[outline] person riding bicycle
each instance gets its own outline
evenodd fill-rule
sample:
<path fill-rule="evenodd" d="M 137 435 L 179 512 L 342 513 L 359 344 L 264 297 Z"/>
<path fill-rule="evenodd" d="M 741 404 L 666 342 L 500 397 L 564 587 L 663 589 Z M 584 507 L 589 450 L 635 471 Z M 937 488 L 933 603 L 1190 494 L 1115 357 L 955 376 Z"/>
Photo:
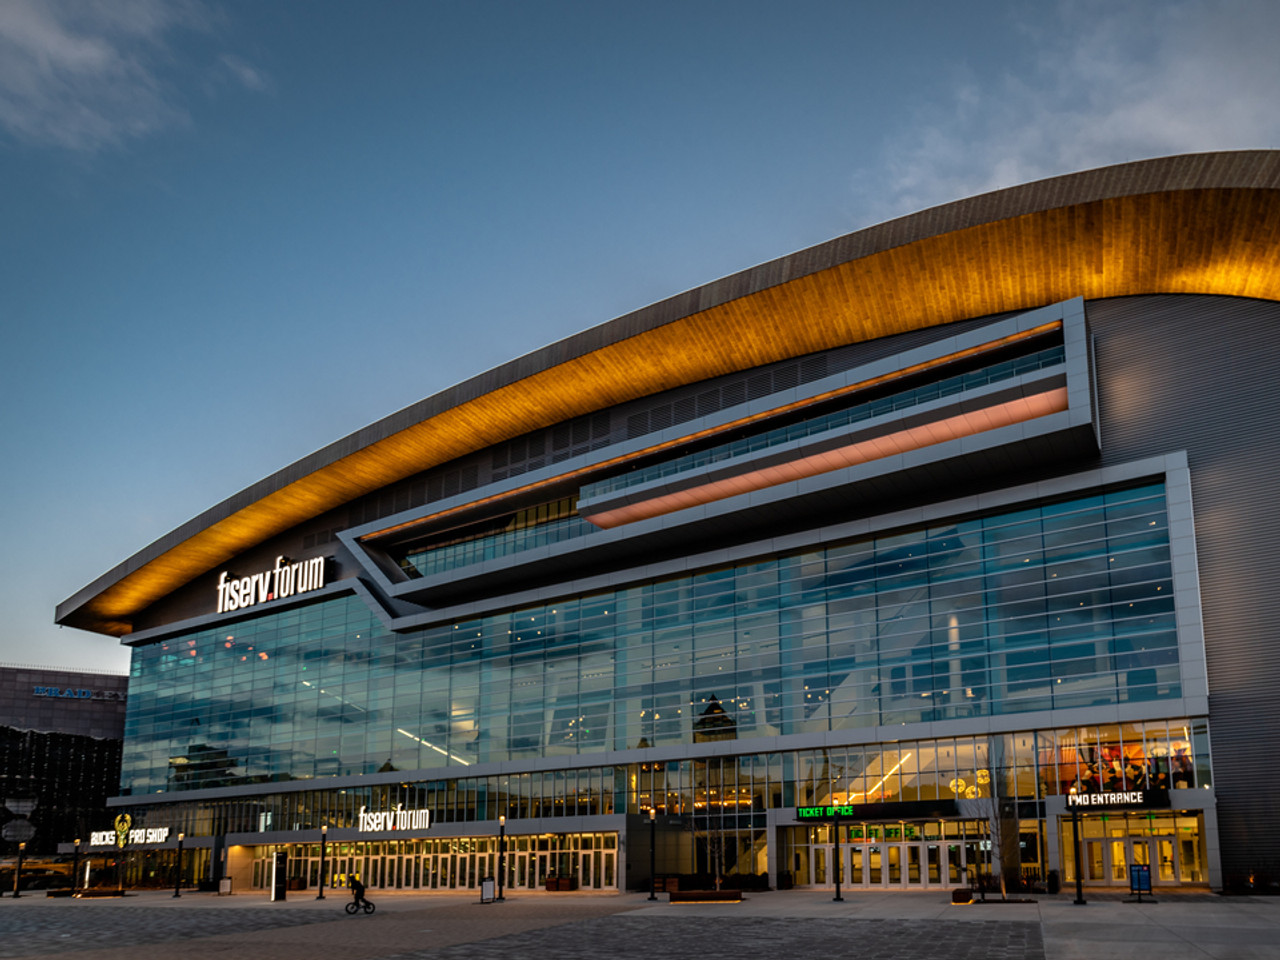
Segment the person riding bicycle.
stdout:
<path fill-rule="evenodd" d="M 365 895 L 366 886 L 354 875 L 349 878 L 348 885 L 352 892 L 353 898 L 353 902 L 358 905 L 366 904 Z"/>

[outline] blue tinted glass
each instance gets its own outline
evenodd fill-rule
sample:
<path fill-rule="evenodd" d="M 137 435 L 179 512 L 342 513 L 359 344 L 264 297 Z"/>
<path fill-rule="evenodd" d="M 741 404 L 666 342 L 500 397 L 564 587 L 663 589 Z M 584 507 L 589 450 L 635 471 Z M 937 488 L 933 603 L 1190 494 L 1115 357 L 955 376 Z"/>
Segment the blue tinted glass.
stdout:
<path fill-rule="evenodd" d="M 127 721 L 133 743 L 124 760 L 123 788 L 134 793 L 394 770 L 456 768 L 508 759 L 833 730 L 1175 697 L 1181 692 L 1164 492 L 1159 485 L 1107 493 L 621 589 L 399 634 L 385 631 L 360 599 L 347 595 L 134 649 Z"/>

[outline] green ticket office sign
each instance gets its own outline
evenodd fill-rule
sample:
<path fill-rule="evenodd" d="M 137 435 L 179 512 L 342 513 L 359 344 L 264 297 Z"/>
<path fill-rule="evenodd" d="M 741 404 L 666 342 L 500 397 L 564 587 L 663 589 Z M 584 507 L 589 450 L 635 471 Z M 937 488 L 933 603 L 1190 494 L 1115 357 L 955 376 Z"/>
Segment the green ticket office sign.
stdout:
<path fill-rule="evenodd" d="M 842 821 L 878 822 L 885 821 L 917 821 L 956 818 L 959 812 L 955 799 L 938 799 L 934 800 L 889 802 L 860 804 L 796 807 L 795 819 L 802 823 L 832 823 Z"/>

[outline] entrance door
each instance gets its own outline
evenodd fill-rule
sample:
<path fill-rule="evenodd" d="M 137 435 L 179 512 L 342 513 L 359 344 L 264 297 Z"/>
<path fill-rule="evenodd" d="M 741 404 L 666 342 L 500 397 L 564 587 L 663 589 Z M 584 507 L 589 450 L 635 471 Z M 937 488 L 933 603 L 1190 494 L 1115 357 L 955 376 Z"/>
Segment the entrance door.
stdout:
<path fill-rule="evenodd" d="M 943 844 L 936 842 L 927 842 L 925 846 L 925 884 L 930 887 L 944 887 L 944 879 L 947 875 L 945 849 Z"/>
<path fill-rule="evenodd" d="M 851 887 L 874 888 L 909 888 L 946 887 L 947 868 L 945 850 L 941 843 L 912 842 L 908 843 L 849 843 L 847 852 L 841 851 L 844 865 L 841 881 Z"/>
<path fill-rule="evenodd" d="M 1151 871 L 1153 884 L 1175 884 L 1181 880 L 1181 870 L 1177 859 L 1178 851 L 1175 836 L 1157 836 L 1150 838 L 1152 849 Z"/>
<path fill-rule="evenodd" d="M 902 879 L 903 885 L 909 888 L 921 887 L 924 883 L 924 876 L 922 870 L 922 862 L 923 844 L 917 843 L 909 843 L 901 845 L 903 862 Z"/>
<path fill-rule="evenodd" d="M 1151 837 L 1131 837 L 1113 840 L 1111 844 L 1113 861 L 1111 867 L 1112 881 L 1127 886 L 1129 882 L 1128 865 L 1145 865 L 1149 867 L 1152 885 L 1164 885 L 1177 884 L 1180 879 L 1177 858 L 1177 848 L 1173 837 Z"/>

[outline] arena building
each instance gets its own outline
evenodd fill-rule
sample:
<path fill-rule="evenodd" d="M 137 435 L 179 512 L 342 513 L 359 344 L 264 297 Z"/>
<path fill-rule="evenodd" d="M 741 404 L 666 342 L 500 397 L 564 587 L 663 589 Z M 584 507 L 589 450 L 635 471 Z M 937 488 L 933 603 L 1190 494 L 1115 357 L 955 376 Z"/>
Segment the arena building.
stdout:
<path fill-rule="evenodd" d="M 1280 715 L 1277 470 L 1280 442 L 1280 151 L 1178 156 L 1073 174 L 960 201 L 869 228 L 690 291 L 512 361 L 377 422 L 240 492 L 142 550 L 59 606 L 56 622 L 121 638 L 133 652 L 120 796 L 113 800 L 149 856 L 183 833 L 198 876 L 231 875 L 240 889 L 264 886 L 279 852 L 296 887 L 358 874 L 373 888 L 469 889 L 501 867 L 508 888 L 641 889 L 658 874 L 717 874 L 783 886 L 860 888 L 965 886 L 983 874 L 1128 886 L 1130 866 L 1148 865 L 1154 885 L 1225 886 L 1280 875 L 1280 770 L 1274 758 Z"/>

